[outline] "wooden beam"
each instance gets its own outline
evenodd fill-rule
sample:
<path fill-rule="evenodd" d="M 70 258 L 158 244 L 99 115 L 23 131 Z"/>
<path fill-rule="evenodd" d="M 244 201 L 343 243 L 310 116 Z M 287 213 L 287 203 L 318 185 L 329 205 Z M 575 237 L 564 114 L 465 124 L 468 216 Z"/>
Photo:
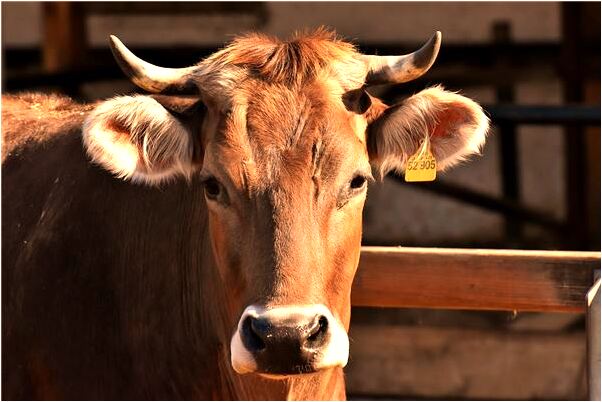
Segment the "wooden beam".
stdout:
<path fill-rule="evenodd" d="M 587 294 L 587 344 L 588 370 L 588 379 L 589 399 L 593 401 L 600 400 L 601 396 L 601 330 L 600 326 L 601 322 L 600 287 L 600 277 Z"/>
<path fill-rule="evenodd" d="M 593 283 L 593 271 L 600 268 L 600 252 L 571 252 L 549 251 L 459 249 L 371 247 L 363 247 L 359 266 L 352 290 L 352 302 L 353 306 L 431 308 L 446 309 L 569 312 L 585 312 L 585 294 Z"/>
<path fill-rule="evenodd" d="M 53 72 L 66 70 L 81 66 L 84 62 L 86 50 L 86 25 L 85 17 L 82 12 L 82 4 L 74 2 L 43 2 L 44 39 L 43 44 L 43 64 L 46 71 Z"/>

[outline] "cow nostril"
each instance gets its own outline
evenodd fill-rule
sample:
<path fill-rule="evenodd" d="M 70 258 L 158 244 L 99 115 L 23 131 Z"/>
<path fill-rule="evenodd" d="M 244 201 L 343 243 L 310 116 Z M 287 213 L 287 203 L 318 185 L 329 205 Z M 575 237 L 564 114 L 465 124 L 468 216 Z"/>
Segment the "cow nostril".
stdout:
<path fill-rule="evenodd" d="M 311 329 L 307 338 L 307 346 L 318 346 L 322 344 L 328 330 L 328 319 L 324 316 L 320 316 L 315 326 Z"/>
<path fill-rule="evenodd" d="M 247 317 L 244 321 L 241 328 L 243 341 L 245 345 L 250 351 L 257 352 L 265 349 L 266 345 L 261 336 L 265 331 L 262 331 L 261 323 L 256 322 L 259 321 L 252 317 Z"/>

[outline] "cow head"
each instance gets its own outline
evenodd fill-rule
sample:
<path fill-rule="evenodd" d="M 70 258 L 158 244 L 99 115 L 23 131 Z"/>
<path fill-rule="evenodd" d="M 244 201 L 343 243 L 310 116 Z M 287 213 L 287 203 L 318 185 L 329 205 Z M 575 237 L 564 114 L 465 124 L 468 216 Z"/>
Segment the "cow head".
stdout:
<path fill-rule="evenodd" d="M 363 56 L 328 33 L 321 31 L 283 42 L 256 34 L 242 37 L 196 66 L 180 69 L 159 68 L 137 58 L 114 36 L 111 40 L 116 59 L 134 83 L 155 95 L 118 97 L 100 104 L 85 122 L 84 145 L 93 160 L 120 177 L 153 186 L 178 176 L 203 183 L 215 264 L 223 283 L 231 292 L 237 312 L 231 323 L 231 364 L 237 372 L 278 376 L 309 372 L 345 365 L 349 356 L 347 332 L 350 316 L 350 290 L 360 254 L 362 211 L 368 185 L 374 171 L 381 177 L 391 170 L 402 171 L 409 156 L 415 153 L 427 136 L 440 170 L 447 168 L 480 149 L 489 124 L 480 107 L 471 100 L 438 87 L 427 89 L 394 106 L 387 106 L 364 91 L 367 85 L 405 82 L 423 75 L 434 62 L 441 40 L 438 32 L 418 52 L 402 56 Z"/>

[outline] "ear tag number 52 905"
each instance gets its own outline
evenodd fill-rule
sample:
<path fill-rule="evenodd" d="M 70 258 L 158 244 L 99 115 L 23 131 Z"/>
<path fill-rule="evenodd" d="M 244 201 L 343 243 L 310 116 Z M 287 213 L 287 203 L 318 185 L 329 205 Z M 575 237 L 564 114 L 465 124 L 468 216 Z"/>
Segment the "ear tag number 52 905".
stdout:
<path fill-rule="evenodd" d="M 407 160 L 405 171 L 405 182 L 422 182 L 435 180 L 436 176 L 436 160 L 431 151 L 430 146 L 430 139 L 427 135 L 421 146 L 416 153 Z"/>

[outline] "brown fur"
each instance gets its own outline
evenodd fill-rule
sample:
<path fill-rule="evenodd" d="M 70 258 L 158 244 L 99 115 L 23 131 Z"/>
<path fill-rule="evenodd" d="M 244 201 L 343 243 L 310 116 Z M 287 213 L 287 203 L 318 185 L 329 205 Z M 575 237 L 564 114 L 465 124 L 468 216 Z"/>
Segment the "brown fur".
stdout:
<path fill-rule="evenodd" d="M 183 115 L 168 97 L 154 97 L 159 113 L 140 111 L 140 102 L 122 96 L 95 106 L 78 105 L 61 97 L 34 95 L 3 98 L 2 231 L 3 396 L 8 399 L 51 397 L 73 399 L 342 399 L 346 395 L 341 367 L 277 380 L 234 373 L 229 361 L 229 342 L 244 307 L 253 303 L 268 306 L 317 303 L 326 305 L 346 329 L 350 321 L 350 289 L 360 255 L 361 213 L 367 190 L 351 191 L 350 182 L 357 174 L 367 176 L 378 159 L 403 161 L 425 133 L 415 130 L 413 116 L 403 116 L 402 124 L 391 118 L 404 109 L 403 105 L 390 111 L 377 98 L 361 115 L 344 102 L 346 92 L 360 90 L 368 69 L 352 46 L 336 39 L 332 33 L 322 30 L 283 41 L 256 34 L 245 35 L 199 64 L 198 83 L 206 112 L 196 120 Z M 146 142 L 161 150 L 161 163 L 150 164 L 160 176 L 185 154 L 190 181 L 157 182 L 143 179 L 149 171 L 125 171 L 124 178 L 139 174 L 146 186 L 115 179 L 112 174 L 113 145 L 85 148 L 101 166 L 91 164 L 82 145 L 82 125 L 85 137 L 94 126 L 142 151 Z M 461 158 L 474 128 L 452 111 L 442 132 L 449 139 L 447 152 Z M 427 92 L 430 102 L 419 102 L 425 95 L 417 94 L 422 127 L 436 128 L 438 114 L 429 107 L 448 97 L 446 92 Z M 200 178 L 216 177 L 226 192 L 218 202 L 205 199 Z M 178 128 L 178 147 L 171 147 L 169 135 L 165 125 Z M 454 97 L 447 109 L 465 110 L 462 98 Z M 119 110 L 97 111 L 119 103 Z M 378 156 L 370 161 L 368 146 Z"/>
<path fill-rule="evenodd" d="M 261 34 L 252 33 L 236 38 L 229 46 L 213 55 L 201 64 L 207 68 L 219 68 L 216 66 L 238 66 L 249 70 L 253 76 L 269 83 L 299 86 L 316 78 L 322 71 L 335 63 L 355 58 L 357 54 L 353 45 L 339 40 L 334 32 L 322 28 L 312 32 L 302 32 L 294 34 L 291 39 L 284 41 Z"/>
<path fill-rule="evenodd" d="M 58 95 L 49 95 L 30 93 L 25 93 L 17 95 L 3 95 L 2 100 L 2 161 L 29 141 L 38 142 L 48 141 L 53 136 L 59 135 L 67 131 L 74 126 L 82 124 L 86 113 L 93 109 L 95 105 L 77 105 L 69 98 Z"/>
<path fill-rule="evenodd" d="M 240 95 L 240 83 L 251 78 L 270 84 L 277 84 L 298 88 L 317 80 L 334 79 L 337 93 L 342 96 L 345 91 L 361 87 L 364 82 L 368 67 L 360 58 L 353 45 L 338 39 L 334 32 L 322 28 L 312 32 L 301 32 L 294 35 L 288 40 L 284 41 L 261 34 L 252 33 L 236 38 L 230 45 L 199 63 L 199 84 L 205 93 L 219 102 L 227 102 L 232 98 Z M 251 95 L 257 91 L 252 89 Z"/>
<path fill-rule="evenodd" d="M 44 137 L 12 147 L 3 167 L 3 211 L 12 218 L 6 221 L 4 263 L 4 317 L 14 324 L 5 326 L 4 362 L 10 367 L 18 367 L 22 354 L 18 343 L 38 357 L 20 370 L 5 373 L 3 380 L 7 398 L 44 398 L 51 388 L 54 397 L 68 399 L 85 397 L 115 399 L 181 398 L 188 399 L 344 399 L 343 370 L 339 369 L 278 381 L 234 374 L 229 364 L 228 341 L 242 307 L 258 297 L 272 303 L 321 301 L 340 313 L 345 325 L 349 323 L 348 292 L 353 273 L 341 269 L 339 277 L 316 275 L 316 286 L 294 274 L 274 278 L 270 272 L 291 272 L 295 265 L 316 271 L 332 257 L 339 263 L 355 268 L 359 254 L 324 252 L 316 254 L 303 251 L 309 248 L 320 249 L 320 245 L 299 248 L 288 227 L 302 225 L 307 228 L 313 216 L 299 214 L 293 207 L 304 201 L 295 194 L 299 187 L 309 186 L 317 169 L 326 173 L 318 176 L 324 190 L 328 189 L 344 159 L 349 146 L 363 148 L 353 132 L 348 146 L 318 117 L 324 115 L 324 99 L 296 105 L 289 89 L 271 92 L 278 101 L 288 100 L 292 117 L 286 121 L 276 118 L 281 109 L 269 107 L 269 91 L 253 99 L 247 106 L 251 115 L 235 113 L 223 120 L 224 128 L 216 131 L 215 144 L 224 147 L 224 152 L 209 152 L 228 161 L 233 181 L 237 180 L 240 158 L 248 151 L 251 164 L 272 175 L 246 174 L 252 193 L 268 202 L 249 204 L 240 218 L 259 234 L 246 250 L 232 245 L 244 243 L 237 229 L 233 233 L 222 214 L 209 211 L 209 225 L 204 224 L 206 209 L 198 181 L 167 184 L 159 191 L 116 181 L 107 173 L 87 163 L 79 138 L 80 119 L 74 122 L 72 131 L 44 131 Z M 341 230 L 343 221 L 325 225 L 317 221 L 305 239 L 318 241 L 326 228 Z M 24 205 L 13 200 L 31 198 L 30 189 L 13 190 L 26 181 L 36 189 L 35 209 L 23 209 Z M 319 164 L 312 164 L 312 144 L 324 134 Z M 50 268 L 31 276 L 26 272 L 51 262 Z M 286 226 L 269 226 L 273 214 Z M 215 269 L 213 255 L 228 262 Z M 353 230 L 355 243 L 359 243 L 360 225 Z M 4 122 L 10 128 L 13 114 L 6 113 Z M 321 298 L 326 291 L 334 296 L 331 303 Z M 69 110 L 86 110 L 71 102 Z M 24 116 L 29 107 L 13 111 Z M 235 119 L 245 123 L 237 132 Z M 278 122 L 271 128 L 262 119 Z M 280 188 L 270 187 L 278 181 L 285 185 Z M 42 168 L 34 180 L 29 174 Z M 18 322 L 36 323 L 32 326 L 20 326 Z M 17 296 L 21 294 L 35 294 L 36 298 Z M 251 278 L 241 273 L 255 270 Z M 72 293 L 74 289 L 86 289 L 85 293 Z M 232 255 L 236 248 L 246 253 Z M 302 181 L 284 180 L 296 176 Z M 346 124 L 344 119 L 332 127 Z M 46 157 L 50 149 L 54 158 Z M 181 202 L 190 198 L 198 202 Z"/>

